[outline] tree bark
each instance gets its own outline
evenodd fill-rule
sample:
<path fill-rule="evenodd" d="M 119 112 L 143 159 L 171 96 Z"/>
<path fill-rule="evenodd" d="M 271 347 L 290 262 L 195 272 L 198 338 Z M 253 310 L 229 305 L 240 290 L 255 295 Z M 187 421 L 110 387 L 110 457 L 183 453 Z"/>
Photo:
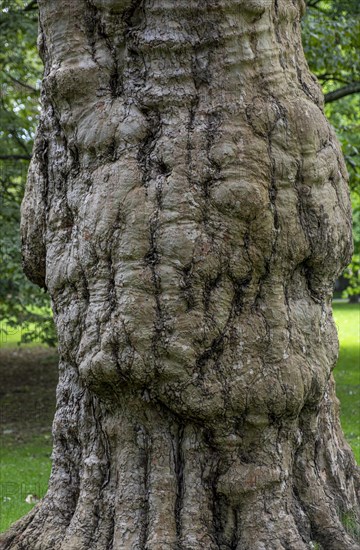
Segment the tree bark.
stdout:
<path fill-rule="evenodd" d="M 59 338 L 60 371 L 54 427 L 53 467 L 47 496 L 2 538 L 1 548 L 15 550 L 206 549 L 269 550 L 322 548 L 328 550 L 358 550 L 359 477 L 352 453 L 342 434 L 332 372 L 339 351 L 331 307 L 332 284 L 351 256 L 351 219 L 346 169 L 334 134 L 323 114 L 323 97 L 305 62 L 300 39 L 301 2 L 286 0 L 90 0 L 39 0 L 41 26 L 39 44 L 45 63 L 41 117 L 22 210 L 24 268 L 30 279 L 50 291 Z"/>

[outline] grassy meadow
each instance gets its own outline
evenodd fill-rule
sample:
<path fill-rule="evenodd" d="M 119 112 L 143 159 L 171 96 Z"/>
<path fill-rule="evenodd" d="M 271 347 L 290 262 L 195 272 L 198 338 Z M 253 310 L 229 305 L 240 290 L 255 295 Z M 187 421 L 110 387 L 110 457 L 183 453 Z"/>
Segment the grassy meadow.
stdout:
<path fill-rule="evenodd" d="M 338 330 L 340 346 L 339 358 L 334 373 L 336 384 L 336 392 L 341 404 L 341 422 L 346 438 L 353 450 L 358 463 L 360 464 L 360 304 L 350 304 L 343 302 L 337 302 L 333 304 L 334 317 Z"/>

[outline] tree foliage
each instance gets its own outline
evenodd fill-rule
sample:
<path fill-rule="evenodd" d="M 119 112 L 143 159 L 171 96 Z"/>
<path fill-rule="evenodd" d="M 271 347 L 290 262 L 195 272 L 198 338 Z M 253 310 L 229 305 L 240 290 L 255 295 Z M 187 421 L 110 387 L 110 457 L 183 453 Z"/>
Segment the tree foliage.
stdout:
<path fill-rule="evenodd" d="M 39 110 L 39 91 L 42 67 L 36 48 L 37 24 L 37 12 L 35 3 L 27 3 L 21 0 L 0 0 L 0 32 L 3 46 L 0 50 L 0 85 L 1 89 L 0 106 L 0 221 L 2 230 L 0 236 L 0 312 L 2 339 L 6 338 L 6 332 L 21 328 L 22 340 L 36 340 L 52 344 L 56 342 L 47 295 L 26 279 L 21 267 L 20 240 L 19 232 L 20 212 L 19 207 L 22 199 L 28 166 L 31 156 L 33 141 Z"/>
<path fill-rule="evenodd" d="M 359 191 L 360 181 L 360 15 L 360 5 L 357 0 L 335 0 L 325 1 L 309 0 L 307 12 L 303 22 L 303 40 L 305 53 L 311 70 L 318 78 L 323 88 L 326 102 L 326 113 L 336 130 L 342 145 L 345 157 L 349 166 L 351 189 Z"/>
<path fill-rule="evenodd" d="M 325 112 L 335 129 L 340 140 L 349 171 L 353 214 L 354 255 L 351 263 L 346 270 L 344 275 L 349 281 L 349 286 L 344 292 L 344 297 L 360 295 L 360 3 L 356 0 L 308 0 L 308 10 L 303 22 L 303 40 L 306 56 L 310 67 L 321 83 L 325 96 Z"/>

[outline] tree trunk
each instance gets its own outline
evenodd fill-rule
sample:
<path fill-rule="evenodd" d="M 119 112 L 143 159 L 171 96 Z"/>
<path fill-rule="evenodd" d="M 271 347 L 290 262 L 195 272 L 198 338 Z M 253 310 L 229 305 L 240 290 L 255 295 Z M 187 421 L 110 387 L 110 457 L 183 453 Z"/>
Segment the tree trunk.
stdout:
<path fill-rule="evenodd" d="M 211 549 L 266 550 L 322 548 L 326 550 L 358 549 L 359 478 L 353 456 L 342 434 L 332 374 L 339 348 L 331 308 L 332 284 L 351 256 L 351 222 L 346 170 L 336 139 L 322 112 L 323 97 L 306 64 L 300 41 L 301 0 L 40 0 L 40 47 L 45 63 L 41 118 L 22 211 L 24 267 L 30 278 L 50 291 L 59 338 L 60 372 L 54 428 L 53 470 L 46 497 L 2 538 L 2 550 Z"/>

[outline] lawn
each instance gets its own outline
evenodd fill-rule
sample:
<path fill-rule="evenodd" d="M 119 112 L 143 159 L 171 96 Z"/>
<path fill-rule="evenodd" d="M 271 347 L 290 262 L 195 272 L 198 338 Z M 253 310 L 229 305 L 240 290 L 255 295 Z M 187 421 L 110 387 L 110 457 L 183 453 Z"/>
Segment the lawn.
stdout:
<path fill-rule="evenodd" d="M 0 347 L 12 347 L 21 343 L 26 336 L 27 332 L 25 328 L 25 330 L 20 327 L 12 327 L 7 324 L 6 321 L 0 322 Z M 32 345 L 34 346 L 39 345 L 40 339 L 35 338 L 35 342 L 26 345 Z M 33 323 L 29 326 L 31 331 L 35 330 L 35 326 Z"/>
<path fill-rule="evenodd" d="M 12 522 L 26 513 L 32 508 L 37 499 L 46 493 L 51 465 L 51 426 L 55 408 L 55 390 L 58 376 L 57 369 L 58 358 L 54 349 L 43 347 L 9 345 L 9 341 L 0 350 L 0 374 L 1 380 L 0 403 L 0 531 L 7 529 Z"/>
<path fill-rule="evenodd" d="M 22 343 L 28 346 L 36 346 L 41 345 L 44 341 L 44 331 L 49 335 L 49 326 L 52 326 L 51 318 L 52 314 L 50 308 L 42 308 L 34 307 L 29 309 L 29 313 L 42 318 L 42 322 L 28 322 L 18 326 L 11 326 L 6 319 L 0 319 L 0 348 L 13 346 Z M 31 335 L 31 344 L 28 340 Z"/>
<path fill-rule="evenodd" d="M 51 467 L 51 438 L 50 434 L 35 436 L 27 443 L 17 443 L 8 435 L 3 436 L 0 453 L 0 531 L 4 531 L 17 519 L 21 517 L 31 510 L 36 502 L 46 493 Z"/>
<path fill-rule="evenodd" d="M 0 423 L 2 431 L 0 456 L 1 460 L 0 473 L 0 531 L 6 530 L 10 524 L 30 510 L 38 498 L 45 494 L 51 466 L 51 443 L 50 428 L 55 400 L 54 396 L 56 381 L 56 357 L 52 351 L 28 346 L 23 346 L 21 354 L 17 345 L 21 337 L 21 331 L 14 330 L 0 341 L 3 363 L 6 356 L 8 362 L 2 375 L 2 389 Z M 334 372 L 337 385 L 337 394 L 341 402 L 341 422 L 347 439 L 354 451 L 357 460 L 360 464 L 360 305 L 337 302 L 334 306 L 334 317 L 339 330 L 340 348 L 339 360 Z M 33 380 L 34 368 L 40 377 L 38 381 Z"/>
<path fill-rule="evenodd" d="M 360 464 L 360 304 L 350 304 L 342 302 L 335 302 L 333 308 L 335 321 L 338 329 L 340 345 L 339 359 L 334 372 L 336 383 L 336 392 L 341 404 L 341 422 L 345 435 L 353 450 L 358 463 Z"/>

